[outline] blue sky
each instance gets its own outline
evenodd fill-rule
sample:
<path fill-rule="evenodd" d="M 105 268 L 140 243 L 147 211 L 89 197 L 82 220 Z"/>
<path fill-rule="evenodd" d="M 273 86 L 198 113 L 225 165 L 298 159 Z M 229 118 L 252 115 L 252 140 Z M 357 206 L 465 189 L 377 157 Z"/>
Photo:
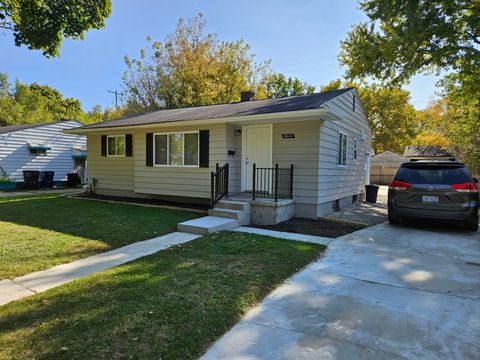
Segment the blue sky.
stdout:
<path fill-rule="evenodd" d="M 271 59 L 273 69 L 284 73 L 288 76 L 295 76 L 316 86 L 324 85 L 344 74 L 337 61 L 340 44 L 353 24 L 366 20 L 364 14 L 358 10 L 356 0 L 307 0 L 299 1 L 277 0 L 241 0 L 235 1 L 197 0 L 158 1 L 152 0 L 113 0 L 111 16 L 107 19 L 105 28 L 87 32 L 83 41 L 64 40 L 60 58 L 45 59 L 39 51 L 30 51 L 23 47 L 16 47 L 10 34 L 0 34 L 0 71 L 7 73 L 12 81 L 17 77 L 21 82 L 47 84 L 58 89 L 66 96 L 80 99 L 85 110 L 90 110 L 96 103 L 105 107 L 114 105 L 113 95 L 107 91 L 121 88 L 121 76 L 125 68 L 123 60 L 124 55 L 137 56 L 139 49 L 145 46 L 147 35 L 156 40 L 163 40 L 166 34 L 173 32 L 179 17 L 187 18 L 202 12 L 207 20 L 207 31 L 218 34 L 220 40 L 235 40 L 242 38 L 250 44 L 259 61 Z M 434 97 L 436 78 L 432 76 L 416 76 L 407 87 L 412 93 L 413 104 L 418 108 L 423 108 Z"/>

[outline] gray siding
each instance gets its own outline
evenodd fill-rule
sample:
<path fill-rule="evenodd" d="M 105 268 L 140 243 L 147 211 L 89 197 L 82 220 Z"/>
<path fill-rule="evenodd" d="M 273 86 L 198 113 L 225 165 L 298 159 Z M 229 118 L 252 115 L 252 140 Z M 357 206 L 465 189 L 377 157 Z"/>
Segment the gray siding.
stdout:
<path fill-rule="evenodd" d="M 84 136 L 63 133 L 62 130 L 76 128 L 83 125 L 76 121 L 64 121 L 53 123 L 8 133 L 0 134 L 0 165 L 8 174 L 12 178 L 16 181 L 23 181 L 23 170 L 55 171 L 54 181 L 62 181 L 66 180 L 66 175 L 74 169 L 74 165 L 72 157 L 72 147 L 82 148 L 86 148 L 86 137 Z M 38 156 L 30 154 L 28 146 L 28 142 L 48 144 L 51 147 L 46 156 Z"/>
<path fill-rule="evenodd" d="M 233 194 L 241 192 L 241 172 L 242 150 L 242 135 L 235 135 L 235 131 L 241 128 L 241 126 L 231 124 L 227 124 L 226 131 L 226 160 L 229 164 L 229 192 Z M 229 156 L 228 153 L 229 150 L 235 151 L 235 156 Z"/>
<path fill-rule="evenodd" d="M 327 121 L 322 124 L 320 130 L 320 152 L 318 168 L 319 169 L 318 182 L 318 204 L 326 203 L 338 199 L 340 199 L 364 192 L 366 153 L 371 150 L 371 132 L 364 112 L 358 99 L 358 95 L 354 89 L 332 100 L 324 105 L 334 111 L 341 116 L 341 121 L 333 122 Z M 348 135 L 347 156 L 347 167 L 341 167 L 337 165 L 338 145 L 338 136 L 340 130 Z M 353 160 L 353 150 L 354 138 L 357 138 L 357 142 L 358 156 L 357 160 Z M 352 95 L 357 96 L 356 105 L 356 110 L 352 111 Z M 365 134 L 365 141 L 361 140 L 362 129 Z"/>
<path fill-rule="evenodd" d="M 210 174 L 215 168 L 216 162 L 221 166 L 226 162 L 226 124 L 211 125 L 199 127 L 191 126 L 184 126 L 153 128 L 136 132 L 134 142 L 134 191 L 138 193 L 159 195 L 180 196 L 198 198 L 210 198 Z M 208 129 L 210 132 L 210 143 L 209 168 L 189 167 L 152 167 L 146 166 L 146 132 L 190 131 Z"/>
<path fill-rule="evenodd" d="M 97 180 L 96 190 L 100 193 L 108 192 L 113 194 L 115 191 L 130 192 L 134 192 L 134 157 L 111 157 L 101 156 L 101 134 L 93 134 L 87 136 L 88 162 L 88 170 L 89 178 Z M 123 135 L 127 132 L 111 131 L 107 135 Z M 133 143 L 135 144 L 137 136 L 135 132 L 128 132 L 133 134 Z"/>
<path fill-rule="evenodd" d="M 273 128 L 273 135 L 272 160 L 273 166 L 278 163 L 280 167 L 289 167 L 292 163 L 294 166 L 294 185 L 293 189 L 294 199 L 297 207 L 302 204 L 316 205 L 318 194 L 317 190 L 318 182 L 319 138 L 320 120 L 310 121 L 274 123 Z M 283 139 L 282 134 L 295 133 L 295 139 Z"/>
<path fill-rule="evenodd" d="M 230 194 L 241 192 L 242 146 L 242 136 L 235 135 L 235 131 L 241 128 L 242 123 L 232 124 L 223 123 L 212 125 L 184 126 L 179 125 L 170 127 L 157 126 L 146 129 L 132 129 L 134 157 L 128 158 L 112 158 L 100 156 L 100 135 L 88 135 L 89 165 L 90 176 L 98 178 L 98 189 L 105 191 L 110 190 L 128 192 L 134 196 L 176 196 L 207 199 L 210 197 L 210 173 L 215 170 L 215 164 L 224 165 L 227 161 L 230 165 Z M 330 201 L 344 199 L 343 203 L 347 203 L 349 197 L 364 192 L 366 154 L 371 148 L 371 134 L 366 117 L 357 99 L 356 112 L 352 111 L 352 95 L 357 92 L 353 90 L 324 104 L 342 117 L 338 122 L 317 120 L 289 122 L 273 122 L 272 147 L 272 163 L 284 168 L 294 164 L 294 197 L 297 216 L 315 217 L 331 208 Z M 210 129 L 210 147 L 209 168 L 189 167 L 174 167 L 146 166 L 146 133 L 204 130 Z M 348 134 L 348 146 L 347 167 L 341 167 L 337 165 L 338 130 Z M 353 137 L 357 138 L 358 159 L 353 159 Z M 281 134 L 294 133 L 295 139 L 284 139 Z M 119 133 L 107 129 L 105 134 Z M 229 150 L 235 151 L 235 155 L 228 155 Z M 362 130 L 366 140 L 362 141 Z"/>

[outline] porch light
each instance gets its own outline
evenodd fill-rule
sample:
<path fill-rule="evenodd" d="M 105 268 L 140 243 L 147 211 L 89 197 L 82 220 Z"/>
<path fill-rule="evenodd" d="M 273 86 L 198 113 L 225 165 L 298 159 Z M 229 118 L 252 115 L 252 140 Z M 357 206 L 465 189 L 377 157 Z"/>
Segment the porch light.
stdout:
<path fill-rule="evenodd" d="M 242 132 L 241 129 L 237 129 L 236 131 L 235 129 L 235 134 L 236 136 L 240 136 Z"/>

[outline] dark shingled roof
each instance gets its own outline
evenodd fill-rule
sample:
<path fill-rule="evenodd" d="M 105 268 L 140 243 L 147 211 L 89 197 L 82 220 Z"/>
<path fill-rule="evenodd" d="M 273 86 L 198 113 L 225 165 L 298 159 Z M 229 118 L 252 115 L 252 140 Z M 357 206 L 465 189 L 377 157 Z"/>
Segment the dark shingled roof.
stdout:
<path fill-rule="evenodd" d="M 21 130 L 35 127 L 45 125 L 45 124 L 41 123 L 43 124 L 23 124 L 6 126 L 0 127 L 0 134 L 1 134 L 18 131 Z"/>
<path fill-rule="evenodd" d="M 90 129 L 153 124 L 160 123 L 212 119 L 251 115 L 276 113 L 314 109 L 320 108 L 322 104 L 352 89 L 351 87 L 345 89 L 335 90 L 306 95 L 272 99 L 240 102 L 236 103 L 193 107 L 176 109 L 162 110 L 131 116 L 115 120 L 106 121 L 84 126 L 78 129 Z"/>
<path fill-rule="evenodd" d="M 445 149 L 439 146 L 416 146 L 410 145 L 412 146 L 406 146 L 403 155 L 405 157 L 414 157 L 412 158 L 418 157 L 422 158 L 437 157 L 452 157 L 452 154 Z"/>
<path fill-rule="evenodd" d="M 67 121 L 71 121 L 73 120 L 69 120 L 65 119 L 66 120 L 60 120 L 55 122 L 45 123 L 26 124 L 22 124 L 5 126 L 0 127 L 0 134 L 14 132 L 26 129 L 38 127 L 53 124 L 62 122 Z M 78 120 L 74 120 L 72 121 L 76 121 Z"/>

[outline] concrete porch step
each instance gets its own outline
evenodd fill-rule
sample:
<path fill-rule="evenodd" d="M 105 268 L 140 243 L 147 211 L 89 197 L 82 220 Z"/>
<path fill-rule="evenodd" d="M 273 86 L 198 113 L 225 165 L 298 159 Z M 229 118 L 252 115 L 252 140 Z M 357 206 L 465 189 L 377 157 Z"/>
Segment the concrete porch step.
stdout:
<path fill-rule="evenodd" d="M 206 235 L 212 233 L 223 230 L 228 230 L 233 229 L 239 226 L 239 222 L 234 219 L 221 217 L 211 216 L 208 216 L 200 218 L 191 220 L 177 224 L 178 231 L 189 233 L 202 235 Z"/>
<path fill-rule="evenodd" d="M 248 201 L 242 201 L 224 200 L 220 200 L 215 206 L 215 208 L 227 209 L 234 210 L 245 211 L 249 211 L 250 209 L 250 202 Z"/>
<path fill-rule="evenodd" d="M 235 210 L 220 208 L 209 209 L 209 215 L 219 217 L 228 218 L 232 219 L 239 220 L 243 217 L 244 212 L 240 210 Z"/>

